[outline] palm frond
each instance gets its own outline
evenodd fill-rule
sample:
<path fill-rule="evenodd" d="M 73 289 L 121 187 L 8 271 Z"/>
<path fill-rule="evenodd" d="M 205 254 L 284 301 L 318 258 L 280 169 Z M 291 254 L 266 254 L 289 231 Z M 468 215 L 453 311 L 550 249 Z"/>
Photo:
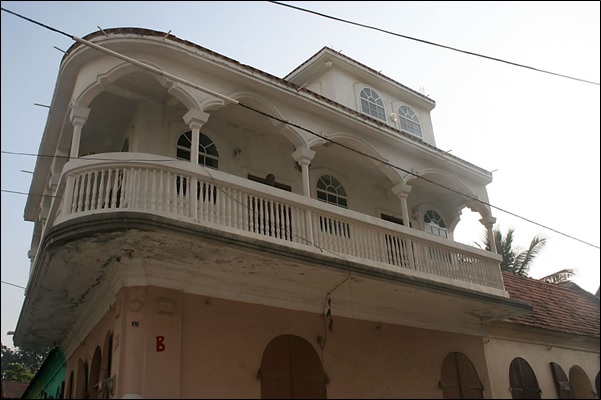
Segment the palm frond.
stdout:
<path fill-rule="evenodd" d="M 541 281 L 548 283 L 556 284 L 565 283 L 571 281 L 571 279 L 575 274 L 574 269 L 567 268 L 555 272 L 539 279 Z"/>

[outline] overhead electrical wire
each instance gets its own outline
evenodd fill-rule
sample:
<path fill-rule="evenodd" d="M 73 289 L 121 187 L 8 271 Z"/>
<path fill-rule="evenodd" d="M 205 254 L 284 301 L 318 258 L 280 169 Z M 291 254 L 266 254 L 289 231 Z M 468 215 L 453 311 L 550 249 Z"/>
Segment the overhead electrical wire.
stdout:
<path fill-rule="evenodd" d="M 469 51 L 463 50 L 449 46 L 397 33 L 372 26 L 359 23 L 335 17 L 329 15 L 306 9 L 296 6 L 275 1 L 268 1 L 268 2 L 282 6 L 288 7 L 300 11 L 309 13 L 348 24 L 354 25 L 373 30 L 396 36 L 426 44 L 478 57 L 515 66 L 518 67 L 565 78 L 591 84 L 599 86 L 600 83 L 570 76 L 541 69 L 489 56 Z"/>
<path fill-rule="evenodd" d="M 1 10 L 9 13 L 52 31 L 68 37 L 77 42 L 91 47 L 136 65 L 157 74 L 171 78 L 181 83 L 210 94 L 229 102 L 234 103 L 265 116 L 295 127 L 317 136 L 327 141 L 369 158 L 433 184 L 477 202 L 553 232 L 597 249 L 600 249 L 599 245 L 595 245 L 584 240 L 575 237 L 502 208 L 483 201 L 477 198 L 458 191 L 441 184 L 433 181 L 383 160 L 337 142 L 294 123 L 276 117 L 239 102 L 236 100 L 202 87 L 179 77 L 162 70 L 98 45 L 48 26 L 44 24 L 1 7 Z"/>

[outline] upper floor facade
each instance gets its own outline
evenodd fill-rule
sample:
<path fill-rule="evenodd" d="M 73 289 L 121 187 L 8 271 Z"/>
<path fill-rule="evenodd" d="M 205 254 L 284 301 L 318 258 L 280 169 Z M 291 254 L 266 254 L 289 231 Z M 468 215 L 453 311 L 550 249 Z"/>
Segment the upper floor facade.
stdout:
<path fill-rule="evenodd" d="M 144 282 L 181 287 L 181 271 L 200 259 L 218 263 L 240 264 L 265 280 L 277 275 L 295 286 L 274 282 L 269 297 L 262 290 L 269 285 L 259 278 L 249 288 L 244 273 L 215 268 L 211 290 L 231 299 L 319 312 L 322 305 L 306 297 L 356 273 L 356 282 L 369 282 L 354 300 L 365 304 L 360 317 L 391 322 L 404 316 L 410 299 L 421 298 L 412 318 L 416 327 L 440 327 L 461 332 L 481 330 L 484 322 L 524 312 L 529 307 L 509 299 L 502 282 L 499 255 L 453 241 L 453 234 L 465 207 L 481 213 L 483 226 L 490 231 L 496 219 L 491 215 L 486 187 L 492 180 L 491 173 L 436 148 L 430 113 L 435 101 L 325 47 L 282 80 L 167 33 L 135 28 L 120 28 L 91 33 L 71 47 L 63 59 L 39 153 L 50 156 L 38 158 L 24 215 L 34 226 L 30 252 L 31 274 L 15 342 L 45 342 L 59 338 L 66 328 L 47 335 L 53 326 L 75 321 L 99 287 L 140 284 L 140 276 L 123 268 L 107 275 L 107 265 L 138 255 L 157 264 L 145 264 Z M 39 319 L 67 298 L 76 310 L 70 317 L 54 311 L 54 318 Z M 258 263 L 278 264 L 270 273 L 258 270 Z M 347 304 L 347 315 L 358 316 L 357 305 Z M 268 173 L 276 176 L 276 186 L 265 185 Z M 266 254 L 286 261 L 280 264 L 264 258 Z M 158 261 L 172 263 L 169 269 L 161 268 Z M 452 297 L 456 303 L 436 308 Z M 220 247 L 208 242 L 219 237 Z M 226 247 L 228 258 L 217 250 Z"/>

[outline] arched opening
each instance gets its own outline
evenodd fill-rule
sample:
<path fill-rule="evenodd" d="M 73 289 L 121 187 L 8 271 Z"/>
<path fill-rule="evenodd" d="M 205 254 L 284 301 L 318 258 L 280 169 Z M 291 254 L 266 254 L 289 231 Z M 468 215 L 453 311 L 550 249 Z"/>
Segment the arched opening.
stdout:
<path fill-rule="evenodd" d="M 526 360 L 518 357 L 513 360 L 510 365 L 509 375 L 510 381 L 510 389 L 513 399 L 541 399 L 541 392 L 534 372 Z"/>
<path fill-rule="evenodd" d="M 574 366 L 570 368 L 569 375 L 570 384 L 575 399 L 592 399 L 596 398 L 595 393 L 587 376 L 583 369 L 578 366 Z"/>
<path fill-rule="evenodd" d="M 445 358 L 441 370 L 441 380 L 439 385 L 443 392 L 443 399 L 483 399 L 483 387 L 476 370 L 468 357 L 461 353 L 457 352 L 451 352 Z"/>
<path fill-rule="evenodd" d="M 99 346 L 97 346 L 93 356 L 91 365 L 90 369 L 89 394 L 88 398 L 95 399 L 99 399 L 99 389 L 101 377 L 101 363 L 102 361 L 101 350 Z"/>
<path fill-rule="evenodd" d="M 259 376 L 261 383 L 261 398 L 266 399 L 322 399 L 327 398 L 326 379 L 319 356 L 311 344 L 304 339 L 293 335 L 282 335 L 273 339 L 267 346 L 264 351 L 259 372 Z"/>

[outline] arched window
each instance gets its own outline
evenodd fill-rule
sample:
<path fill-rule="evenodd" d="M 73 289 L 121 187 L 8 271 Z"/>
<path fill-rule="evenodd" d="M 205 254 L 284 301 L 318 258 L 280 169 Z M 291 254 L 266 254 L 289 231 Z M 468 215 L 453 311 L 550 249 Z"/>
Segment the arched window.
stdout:
<path fill-rule="evenodd" d="M 590 382 L 588 377 L 582 368 L 578 366 L 574 366 L 570 368 L 569 375 L 570 384 L 573 394 L 573 398 L 580 399 L 592 399 L 596 398 L 595 393 Z"/>
<path fill-rule="evenodd" d="M 74 398 L 84 399 L 88 397 L 88 366 L 87 361 L 84 361 L 81 359 L 78 360 L 77 374 L 75 388 L 75 394 Z"/>
<path fill-rule="evenodd" d="M 570 383 L 565 373 L 559 364 L 550 361 L 550 364 L 552 371 L 559 400 L 560 399 L 573 399 L 574 396 L 571 389 Z"/>
<path fill-rule="evenodd" d="M 65 398 L 68 399 L 72 399 L 73 397 L 73 393 L 74 377 L 74 373 L 72 370 L 69 374 L 68 382 L 67 387 L 67 392 Z"/>
<path fill-rule="evenodd" d="M 441 380 L 439 385 L 443 392 L 443 399 L 483 399 L 483 387 L 476 370 L 468 357 L 461 353 L 457 352 L 451 352 L 444 359 L 441 371 Z"/>
<path fill-rule="evenodd" d="M 92 360 L 90 369 L 89 384 L 88 383 L 89 393 L 88 398 L 92 399 L 96 399 L 100 398 L 99 394 L 100 384 L 101 379 L 102 381 L 101 370 L 101 365 L 102 359 L 101 350 L 99 346 L 97 346 L 94 353 Z"/>
<path fill-rule="evenodd" d="M 421 130 L 421 126 L 418 118 L 414 111 L 406 105 L 401 105 L 398 110 L 399 121 L 401 129 L 405 131 L 415 135 L 421 138 L 422 136 Z"/>
<path fill-rule="evenodd" d="M 510 387 L 511 394 L 513 399 L 541 399 L 541 392 L 534 372 L 526 360 L 522 358 L 518 357 L 511 362 L 509 371 Z"/>
<path fill-rule="evenodd" d="M 424 215 L 424 228 L 425 232 L 435 235 L 440 237 L 447 238 L 448 236 L 447 230 L 444 222 L 442 218 L 439 214 L 432 210 L 428 210 Z"/>
<path fill-rule="evenodd" d="M 202 133 L 199 133 L 198 164 L 213 168 L 218 170 L 218 164 L 219 154 L 217 148 L 210 138 Z M 177 159 L 189 161 L 191 160 L 191 154 L 192 132 L 189 131 L 182 134 L 179 138 L 177 144 Z"/>
<path fill-rule="evenodd" d="M 335 178 L 329 175 L 323 175 L 318 179 L 317 184 L 316 190 L 318 199 L 327 203 L 339 206 L 347 209 L 347 197 L 344 188 L 340 182 Z"/>
<path fill-rule="evenodd" d="M 345 208 L 347 208 L 347 197 L 343 186 L 337 179 L 329 175 L 323 175 L 318 180 L 316 190 L 318 200 L 334 205 Z M 350 227 L 348 223 L 339 219 L 335 218 L 320 216 L 320 225 L 321 231 L 344 238 L 350 238 Z"/>
<path fill-rule="evenodd" d="M 372 116 L 385 122 L 386 122 L 386 118 L 384 104 L 379 95 L 373 90 L 369 88 L 363 88 L 360 93 L 360 100 L 362 112 Z"/>
<path fill-rule="evenodd" d="M 272 339 L 264 350 L 258 375 L 261 383 L 261 398 L 266 399 L 327 399 L 326 379 L 320 359 L 316 351 L 310 343 L 304 339 L 293 335 L 282 335 Z"/>

